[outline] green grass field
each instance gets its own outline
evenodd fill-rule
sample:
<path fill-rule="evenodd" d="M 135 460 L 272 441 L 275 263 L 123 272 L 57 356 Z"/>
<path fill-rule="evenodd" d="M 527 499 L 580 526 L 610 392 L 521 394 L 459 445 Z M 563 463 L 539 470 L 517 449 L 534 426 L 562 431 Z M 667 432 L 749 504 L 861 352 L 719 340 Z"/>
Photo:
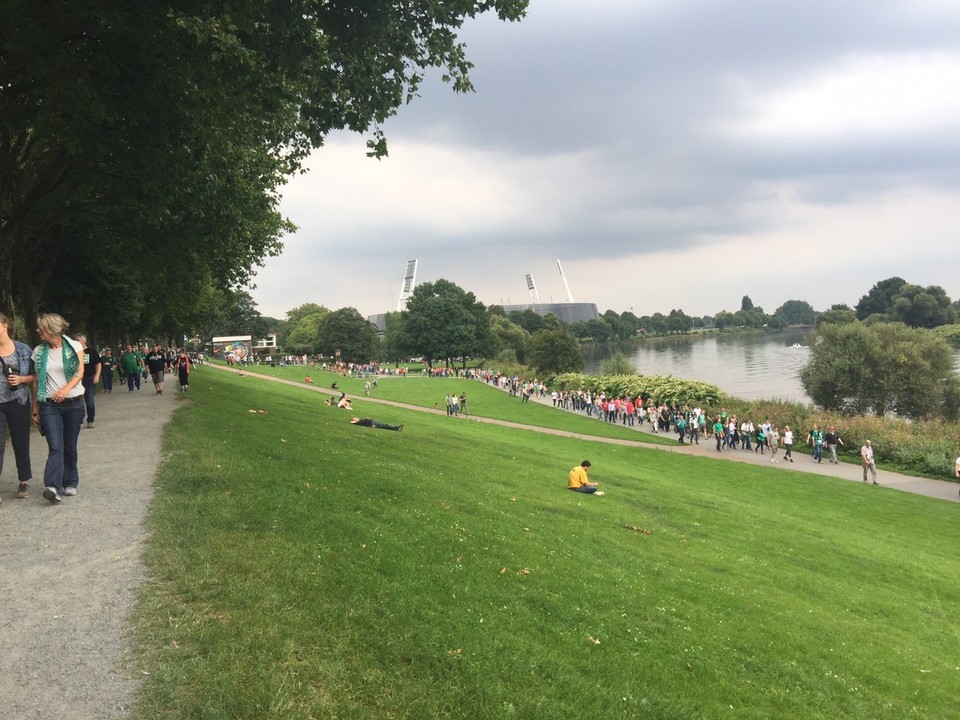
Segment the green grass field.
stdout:
<path fill-rule="evenodd" d="M 616 424 L 606 423 L 579 413 L 566 412 L 535 402 L 522 403 L 519 398 L 479 381 L 459 378 L 431 378 L 412 375 L 405 378 L 395 377 L 382 377 L 377 387 L 371 391 L 371 398 L 404 403 L 426 408 L 444 410 L 446 393 L 467 394 L 469 415 L 504 420 L 535 426 L 602 437 L 625 439 L 644 443 L 676 446 L 676 435 L 652 435 Z M 309 373 L 317 387 L 329 390 L 332 382 L 337 381 L 339 391 L 345 392 L 351 399 L 363 399 L 366 378 L 347 378 L 335 373 L 318 371 L 302 366 L 272 367 L 259 366 L 244 371 L 251 375 L 264 375 L 301 383 Z"/>
<path fill-rule="evenodd" d="M 169 425 L 149 524 L 148 575 L 137 610 L 138 673 L 147 672 L 136 718 L 889 718 L 955 718 L 960 690 L 960 521 L 956 505 L 859 483 L 505 428 L 357 401 L 354 413 L 405 426 L 400 433 L 351 426 L 348 412 L 322 405 L 323 396 L 300 388 L 200 368 L 191 380 L 191 395 Z M 586 457 L 607 495 L 592 498 L 565 490 L 566 472 Z"/>

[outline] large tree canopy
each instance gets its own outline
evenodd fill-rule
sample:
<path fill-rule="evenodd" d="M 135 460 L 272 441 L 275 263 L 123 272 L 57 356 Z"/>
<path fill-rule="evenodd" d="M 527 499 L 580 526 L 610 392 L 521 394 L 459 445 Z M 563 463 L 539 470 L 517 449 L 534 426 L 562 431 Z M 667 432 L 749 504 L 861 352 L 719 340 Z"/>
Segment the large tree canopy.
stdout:
<path fill-rule="evenodd" d="M 377 348 L 377 332 L 375 326 L 366 320 L 355 308 L 350 307 L 337 310 L 325 315 L 319 324 L 319 351 L 326 356 L 334 356 L 338 351 L 340 359 L 346 362 L 367 362 L 373 358 Z"/>
<path fill-rule="evenodd" d="M 887 314 L 895 296 L 907 282 L 902 278 L 896 276 L 877 282 L 866 295 L 862 296 L 855 307 L 856 315 L 859 320 L 864 320 L 872 315 L 883 315 Z"/>
<path fill-rule="evenodd" d="M 246 284 L 258 263 L 280 250 L 280 238 L 293 227 L 277 213 L 280 187 L 333 130 L 371 131 L 370 154 L 382 157 L 387 149 L 379 126 L 416 93 L 425 69 L 437 67 L 458 92 L 471 89 L 466 51 L 455 35 L 465 19 L 493 9 L 501 19 L 519 19 L 528 0 L 466 0 L 449 4 L 425 0 L 306 0 L 294 3 L 223 0 L 215 4 L 172 0 L 163 3 L 96 0 L 55 5 L 2 0 L 0 32 L 0 310 L 21 313 L 30 329 L 40 307 L 55 309 L 89 327 L 103 327 L 110 310 L 122 305 L 121 321 L 129 333 L 176 321 L 208 287 L 233 288 Z"/>
<path fill-rule="evenodd" d="M 900 323 L 877 323 L 870 325 L 854 322 L 846 324 L 823 324 L 811 334 L 811 357 L 799 376 L 807 393 L 820 407 L 843 412 L 884 414 L 890 411 L 911 418 L 931 416 L 954 420 L 960 409 L 960 379 L 953 369 L 953 352 L 944 340 L 925 330 L 910 328 Z"/>
<path fill-rule="evenodd" d="M 477 301 L 473 293 L 465 291 L 453 282 L 442 279 L 432 282 L 423 283 L 417 286 L 407 301 L 406 309 L 402 314 L 401 335 L 409 345 L 406 349 L 409 356 L 422 356 L 430 366 L 437 359 L 449 362 L 460 357 L 464 365 L 467 357 L 482 357 L 492 355 L 495 348 L 495 341 L 490 326 L 490 317 L 483 304 Z"/>
<path fill-rule="evenodd" d="M 567 372 L 576 372 L 584 368 L 584 361 L 580 352 L 580 346 L 573 334 L 564 329 L 543 329 L 533 334 L 528 345 L 527 356 L 528 363 L 543 373 L 556 374 Z"/>

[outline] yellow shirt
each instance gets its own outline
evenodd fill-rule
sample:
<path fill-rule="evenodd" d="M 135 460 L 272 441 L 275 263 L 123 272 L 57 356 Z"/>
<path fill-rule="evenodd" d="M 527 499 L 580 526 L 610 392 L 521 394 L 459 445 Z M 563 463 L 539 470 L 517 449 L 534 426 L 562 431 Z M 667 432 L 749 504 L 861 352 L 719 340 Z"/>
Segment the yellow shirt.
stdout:
<path fill-rule="evenodd" d="M 568 488 L 575 489 L 590 484 L 588 481 L 587 470 L 582 466 L 577 466 L 572 468 L 568 477 Z"/>

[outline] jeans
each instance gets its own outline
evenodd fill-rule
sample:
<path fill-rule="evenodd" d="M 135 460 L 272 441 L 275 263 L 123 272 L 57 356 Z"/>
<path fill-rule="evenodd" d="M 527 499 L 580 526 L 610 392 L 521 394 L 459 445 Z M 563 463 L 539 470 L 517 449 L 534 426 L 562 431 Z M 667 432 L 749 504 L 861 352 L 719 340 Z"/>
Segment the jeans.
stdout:
<path fill-rule="evenodd" d="M 85 412 L 83 396 L 58 403 L 48 401 L 39 404 L 39 413 L 41 426 L 46 438 L 49 452 L 44 472 L 44 486 L 55 488 L 61 495 L 65 487 L 77 487 L 79 482 L 77 467 L 78 453 L 78 439 Z"/>
<path fill-rule="evenodd" d="M 594 493 L 598 490 L 596 485 L 586 485 L 575 488 L 570 488 L 572 491 L 590 494 Z"/>
<path fill-rule="evenodd" d="M 134 384 L 137 390 L 140 390 L 141 376 L 139 370 L 136 372 L 128 372 L 126 375 L 128 389 L 131 393 L 134 389 Z"/>
<path fill-rule="evenodd" d="M 108 394 L 112 392 L 113 378 L 113 372 L 110 370 L 105 370 L 102 374 L 103 389 Z"/>
<path fill-rule="evenodd" d="M 16 399 L 8 402 L 0 404 L 0 471 L 2 471 L 6 444 L 5 440 L 7 426 L 10 430 L 11 442 L 13 447 L 18 474 L 19 482 L 26 482 L 31 479 L 32 473 L 29 449 L 31 416 L 32 412 L 30 403 L 20 404 Z"/>
<path fill-rule="evenodd" d="M 818 463 L 822 462 L 823 450 L 823 444 L 815 441 L 813 451 L 813 459 Z"/>
<path fill-rule="evenodd" d="M 88 423 L 93 423 L 95 419 L 95 397 L 97 388 L 94 379 L 91 375 L 90 377 L 83 377 L 82 382 L 84 389 L 84 401 L 86 412 L 86 419 Z"/>

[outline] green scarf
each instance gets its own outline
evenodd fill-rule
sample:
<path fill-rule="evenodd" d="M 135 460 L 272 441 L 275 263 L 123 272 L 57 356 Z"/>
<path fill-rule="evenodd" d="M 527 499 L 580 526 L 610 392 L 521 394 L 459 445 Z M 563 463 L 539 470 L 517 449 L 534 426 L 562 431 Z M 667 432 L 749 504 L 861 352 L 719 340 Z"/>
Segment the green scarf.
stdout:
<path fill-rule="evenodd" d="M 45 342 L 38 347 L 36 368 L 38 388 L 37 392 L 38 402 L 45 402 L 46 398 L 47 367 L 47 360 L 50 346 Z M 67 382 L 75 375 L 79 368 L 79 358 L 75 350 L 72 346 L 72 341 L 66 336 L 62 336 L 62 348 L 64 372 Z"/>

